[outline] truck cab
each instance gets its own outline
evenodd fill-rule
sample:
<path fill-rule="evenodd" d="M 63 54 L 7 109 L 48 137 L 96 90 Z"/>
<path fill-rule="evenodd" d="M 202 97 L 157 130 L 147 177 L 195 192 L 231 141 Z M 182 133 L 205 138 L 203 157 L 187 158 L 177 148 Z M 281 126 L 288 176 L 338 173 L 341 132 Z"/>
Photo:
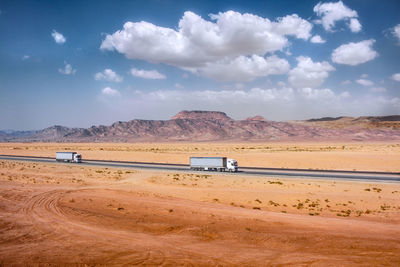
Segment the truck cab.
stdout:
<path fill-rule="evenodd" d="M 82 161 L 82 159 L 81 154 L 74 154 L 73 161 L 73 162 L 77 163 L 81 163 Z"/>
<path fill-rule="evenodd" d="M 232 159 L 227 159 L 227 165 L 226 167 L 229 172 L 237 172 L 238 170 L 238 164 L 236 160 Z"/>

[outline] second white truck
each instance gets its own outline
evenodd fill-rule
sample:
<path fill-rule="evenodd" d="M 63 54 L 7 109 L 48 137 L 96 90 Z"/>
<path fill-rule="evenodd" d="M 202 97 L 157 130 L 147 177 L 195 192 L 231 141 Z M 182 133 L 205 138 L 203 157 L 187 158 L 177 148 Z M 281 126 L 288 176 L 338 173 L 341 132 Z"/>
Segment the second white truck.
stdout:
<path fill-rule="evenodd" d="M 56 152 L 56 161 L 61 162 L 65 162 L 78 163 L 82 162 L 82 160 L 81 155 L 76 152 Z"/>
<path fill-rule="evenodd" d="M 225 157 L 190 157 L 190 166 L 191 170 L 206 171 L 220 171 L 237 172 L 238 170 L 238 165 L 236 160 L 232 159 L 228 159 Z"/>

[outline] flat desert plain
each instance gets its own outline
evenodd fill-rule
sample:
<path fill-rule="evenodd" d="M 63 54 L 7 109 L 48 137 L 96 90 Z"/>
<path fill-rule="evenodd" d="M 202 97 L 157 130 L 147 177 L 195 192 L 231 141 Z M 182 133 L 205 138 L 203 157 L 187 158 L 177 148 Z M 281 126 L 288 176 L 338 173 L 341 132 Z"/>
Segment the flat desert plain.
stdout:
<path fill-rule="evenodd" d="M 13 155 L 38 156 L 55 157 L 56 151 L 76 151 L 82 154 L 83 159 L 119 160 L 126 161 L 177 163 L 183 163 L 188 164 L 190 156 L 226 156 L 236 159 L 240 166 L 259 167 L 317 169 L 354 170 L 400 172 L 400 143 L 396 142 L 374 143 L 207 143 L 136 143 L 132 144 L 122 143 L 0 143 L 0 154 Z"/>
<path fill-rule="evenodd" d="M 400 184 L 306 179 L 288 179 L 202 172 L 175 172 L 109 168 L 97 168 L 65 163 L 35 163 L 0 160 L 0 265 L 41 265 L 45 266 L 74 265 L 90 266 L 103 265 L 187 266 L 269 266 L 273 265 L 316 266 L 373 265 L 400 266 Z M 176 147 L 170 144 L 1 144 L 1 154 L 54 156 L 55 151 L 76 150 L 86 158 L 146 161 L 186 162 L 189 155 L 226 155 L 236 158 L 245 165 L 282 167 L 367 169 L 397 171 L 399 144 L 380 144 L 310 145 L 276 144 L 272 145 L 244 144 L 239 146 L 231 144 L 181 144 Z M 354 160 L 344 165 L 329 161 L 330 156 L 341 162 L 345 158 Z M 267 162 L 275 156 L 277 165 Z"/>

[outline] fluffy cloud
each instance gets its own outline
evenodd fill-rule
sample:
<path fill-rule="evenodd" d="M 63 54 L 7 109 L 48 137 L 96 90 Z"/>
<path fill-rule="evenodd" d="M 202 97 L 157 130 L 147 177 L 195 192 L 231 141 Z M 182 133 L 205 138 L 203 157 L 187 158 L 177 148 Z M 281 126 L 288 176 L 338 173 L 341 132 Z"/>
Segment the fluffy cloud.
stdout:
<path fill-rule="evenodd" d="M 327 41 L 323 39 L 318 35 L 316 35 L 312 37 L 310 41 L 312 42 L 310 43 L 316 43 L 321 44 L 326 42 Z"/>
<path fill-rule="evenodd" d="M 358 19 L 353 18 L 350 20 L 349 27 L 351 31 L 357 33 L 355 32 L 360 32 L 362 28 L 362 26 L 359 22 Z"/>
<path fill-rule="evenodd" d="M 308 40 L 311 35 L 312 25 L 312 24 L 305 20 L 301 18 L 296 14 L 292 14 L 294 15 L 290 15 L 280 18 L 278 18 L 277 22 L 272 23 L 275 27 L 275 32 L 276 32 L 282 35 L 293 35 L 300 39 Z"/>
<path fill-rule="evenodd" d="M 346 20 L 350 20 L 349 27 L 352 32 L 359 32 L 361 29 L 361 25 L 357 19 L 358 15 L 357 12 L 351 9 L 344 5 L 342 1 L 340 1 L 335 3 L 331 2 L 325 3 L 318 3 L 313 9 L 316 14 L 321 17 L 321 21 L 322 25 L 326 31 L 332 31 L 337 21 Z"/>
<path fill-rule="evenodd" d="M 392 75 L 391 78 L 392 80 L 400 82 L 400 73 L 396 73 Z"/>
<path fill-rule="evenodd" d="M 357 83 L 362 85 L 365 86 L 371 86 L 375 84 L 371 81 L 366 79 L 359 79 L 355 81 L 357 82 Z"/>
<path fill-rule="evenodd" d="M 225 60 L 216 62 L 208 63 L 203 67 L 199 68 L 199 71 L 203 76 L 222 81 L 250 81 L 256 78 L 266 76 L 273 74 L 283 74 L 288 72 L 290 68 L 289 63 L 284 59 L 279 58 L 275 56 L 266 57 L 266 58 L 260 56 L 254 55 L 250 57 L 240 56 L 232 60 Z"/>
<path fill-rule="evenodd" d="M 113 70 L 109 69 L 106 69 L 102 72 L 96 73 L 94 77 L 95 77 L 95 80 L 103 80 L 113 82 L 121 82 L 123 81 L 123 77 L 115 73 Z"/>
<path fill-rule="evenodd" d="M 217 66 L 235 64 L 238 60 L 249 61 L 254 61 L 254 56 L 264 56 L 267 52 L 281 51 L 289 45 L 288 36 L 293 36 L 297 38 L 307 40 L 310 36 L 312 24 L 296 15 L 289 15 L 273 21 L 252 14 L 229 11 L 211 15 L 211 20 L 206 20 L 194 13 L 187 11 L 181 19 L 177 29 L 161 27 L 144 21 L 140 22 L 126 22 L 121 30 L 106 36 L 101 45 L 102 50 L 114 50 L 125 55 L 128 59 L 139 59 L 154 63 L 164 63 L 194 72 L 209 74 L 213 70 L 206 70 L 207 66 L 213 69 Z M 244 73 L 248 71 L 247 67 L 243 69 Z"/>
<path fill-rule="evenodd" d="M 103 95 L 112 96 L 120 96 L 120 94 L 118 90 L 108 87 L 104 87 L 106 88 L 102 89 L 102 93 Z"/>
<path fill-rule="evenodd" d="M 329 75 L 329 72 L 336 70 L 329 63 L 325 61 L 321 62 L 313 62 L 311 58 L 301 56 L 297 58 L 298 63 L 296 67 L 289 72 L 289 77 L 288 79 L 291 85 L 298 88 L 308 88 L 306 87 L 312 88 L 320 86 Z"/>
<path fill-rule="evenodd" d="M 397 25 L 393 28 L 392 33 L 398 40 L 400 43 L 400 24 Z"/>
<path fill-rule="evenodd" d="M 156 70 L 146 71 L 148 70 L 142 70 L 134 68 L 132 68 L 130 72 L 133 76 L 146 79 L 166 79 L 166 77 L 165 75 L 160 73 Z"/>
<path fill-rule="evenodd" d="M 72 66 L 65 61 L 64 62 L 64 69 L 60 68 L 57 70 L 61 73 L 65 75 L 74 75 L 76 73 L 76 69 L 73 69 Z"/>
<path fill-rule="evenodd" d="M 53 32 L 51 34 L 54 39 L 54 41 L 58 44 L 64 44 L 66 42 L 66 38 L 60 33 L 55 30 L 53 30 Z"/>
<path fill-rule="evenodd" d="M 378 53 L 372 49 L 372 45 L 374 44 L 375 40 L 371 39 L 370 40 L 366 40 L 356 43 L 351 42 L 340 46 L 333 51 L 331 58 L 333 62 L 340 64 L 344 64 L 353 66 L 361 64 L 369 61 L 373 59 L 378 56 Z"/>

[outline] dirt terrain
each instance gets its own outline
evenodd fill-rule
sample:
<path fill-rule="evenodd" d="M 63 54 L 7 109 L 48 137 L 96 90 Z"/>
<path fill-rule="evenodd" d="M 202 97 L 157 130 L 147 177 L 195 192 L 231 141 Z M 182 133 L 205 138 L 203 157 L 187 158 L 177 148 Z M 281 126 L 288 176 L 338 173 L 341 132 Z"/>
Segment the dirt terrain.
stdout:
<path fill-rule="evenodd" d="M 195 143 L 134 143 L 130 144 L 122 143 L 0 143 L 0 154 L 55 157 L 56 151 L 76 151 L 82 154 L 83 159 L 92 159 L 171 163 L 183 163 L 188 164 L 190 156 L 227 156 L 236 159 L 241 166 L 287 168 L 319 169 L 355 170 L 400 172 L 400 143 L 392 142 L 370 143 L 363 142 L 359 143 L 273 143 L 206 143 L 199 142 Z"/>
<path fill-rule="evenodd" d="M 77 164 L 33 163 L 0 160 L 0 265 L 68 265 L 73 264 L 94 266 L 99 265 L 227 266 L 310 265 L 320 266 L 367 265 L 400 266 L 400 187 L 398 183 L 342 182 L 330 180 L 282 179 L 260 177 L 244 177 L 234 174 L 214 174 L 199 172 L 192 173 L 84 167 Z"/>

